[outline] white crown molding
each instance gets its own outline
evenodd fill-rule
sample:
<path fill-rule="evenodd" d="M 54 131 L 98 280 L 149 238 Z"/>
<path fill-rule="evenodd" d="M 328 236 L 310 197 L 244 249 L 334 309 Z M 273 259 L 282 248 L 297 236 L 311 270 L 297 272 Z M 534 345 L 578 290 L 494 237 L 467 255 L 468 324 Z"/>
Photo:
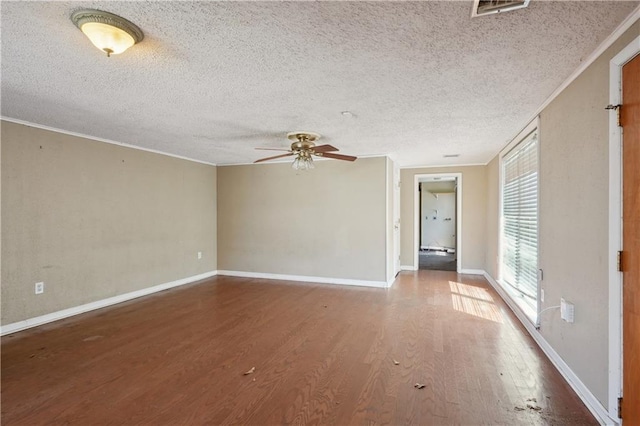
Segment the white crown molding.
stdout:
<path fill-rule="evenodd" d="M 486 163 L 478 163 L 460 164 L 438 165 L 437 164 L 433 165 L 414 165 L 400 166 L 399 169 L 416 169 L 447 168 L 455 168 L 468 167 L 487 166 L 488 162 Z"/>
<path fill-rule="evenodd" d="M 131 300 L 144 296 L 209 278 L 218 274 L 216 270 L 205 273 L 173 281 L 131 292 L 70 308 L 44 315 L 13 323 L 0 327 L 0 335 L 4 335 L 13 333 L 52 322 L 62 319 Z"/>
<path fill-rule="evenodd" d="M 3 121 L 19 124 L 39 129 L 82 138 L 90 140 L 124 147 L 161 155 L 188 161 L 212 166 L 216 166 L 216 164 L 169 153 L 153 149 L 146 148 L 126 143 L 108 139 L 93 136 L 76 132 L 68 131 L 53 127 L 27 121 L 4 116 L 0 116 L 0 120 Z"/>
<path fill-rule="evenodd" d="M 265 273 L 240 271 L 218 270 L 218 275 L 227 276 L 249 278 L 256 278 L 270 280 L 309 282 L 327 284 L 373 287 L 382 288 L 387 288 L 391 286 L 394 280 L 384 281 L 375 281 L 351 279 L 307 276 Z"/>
<path fill-rule="evenodd" d="M 483 275 L 494 289 L 504 301 L 552 363 L 580 398 L 601 425 L 615 425 L 619 424 L 618 420 L 610 417 L 608 412 L 587 387 L 546 340 L 539 331 L 535 329 L 535 325 L 531 322 L 517 305 L 498 283 L 484 270 Z"/>

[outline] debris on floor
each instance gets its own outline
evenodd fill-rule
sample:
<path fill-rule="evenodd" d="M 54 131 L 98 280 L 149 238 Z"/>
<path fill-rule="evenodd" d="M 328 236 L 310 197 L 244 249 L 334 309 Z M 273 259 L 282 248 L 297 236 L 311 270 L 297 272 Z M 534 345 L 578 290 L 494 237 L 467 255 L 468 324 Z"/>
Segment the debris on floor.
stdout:
<path fill-rule="evenodd" d="M 252 367 L 251 369 L 243 373 L 243 375 L 247 375 L 251 374 L 255 372 L 255 367 Z"/>
<path fill-rule="evenodd" d="M 524 408 L 519 406 L 515 406 L 514 409 L 517 411 L 523 411 L 526 409 Z"/>
<path fill-rule="evenodd" d="M 393 361 L 394 365 L 399 365 L 400 363 L 400 362 L 394 359 Z"/>
<path fill-rule="evenodd" d="M 531 409 L 532 410 L 539 411 L 543 409 L 539 406 L 535 405 L 527 404 L 527 408 Z"/>
<path fill-rule="evenodd" d="M 422 389 L 425 388 L 426 385 L 424 384 L 417 383 L 413 386 L 418 389 Z"/>
<path fill-rule="evenodd" d="M 537 402 L 537 399 L 535 398 L 529 398 L 525 401 L 530 402 Z"/>

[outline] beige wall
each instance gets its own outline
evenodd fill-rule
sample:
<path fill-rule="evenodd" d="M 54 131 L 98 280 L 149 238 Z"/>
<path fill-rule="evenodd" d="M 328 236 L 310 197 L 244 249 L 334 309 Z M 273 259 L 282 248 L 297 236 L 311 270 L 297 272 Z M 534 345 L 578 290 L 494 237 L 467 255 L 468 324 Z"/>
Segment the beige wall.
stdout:
<path fill-rule="evenodd" d="M 318 161 L 312 172 L 295 172 L 288 164 L 267 164 L 218 167 L 218 269 L 223 270 L 379 281 L 386 282 L 386 157 L 359 159 L 353 163 L 338 161 Z"/>
<path fill-rule="evenodd" d="M 416 245 L 414 239 L 414 175 L 419 174 L 444 173 L 462 173 L 462 234 L 461 238 L 462 250 L 462 268 L 483 270 L 485 266 L 486 216 L 487 211 L 486 202 L 487 179 L 486 178 L 486 166 L 465 166 L 467 167 L 414 168 L 401 170 L 401 264 L 405 266 L 414 267 L 414 252 Z"/>
<path fill-rule="evenodd" d="M 605 408 L 608 407 L 608 317 L 609 313 L 608 304 L 608 236 L 610 232 L 620 232 L 608 228 L 609 171 L 608 136 L 609 113 L 603 109 L 609 102 L 609 61 L 640 34 L 640 21 L 636 23 L 627 31 L 540 113 L 540 194 L 539 217 L 539 266 L 544 270 L 544 280 L 541 284 L 545 292 L 545 300 L 541 309 L 559 304 L 562 297 L 575 304 L 575 322 L 571 324 L 561 321 L 557 310 L 549 311 L 542 316 L 540 332 L 543 336 Z M 489 238 L 488 243 L 487 269 L 496 278 L 497 271 L 490 256 L 497 252 L 497 238 Z M 496 188 L 498 184 L 497 158 L 489 164 L 489 188 Z M 498 211 L 498 198 L 491 195 L 488 215 Z M 487 226 L 491 233 L 496 223 L 489 218 Z"/>
<path fill-rule="evenodd" d="M 499 183 L 499 160 L 496 156 L 486 167 L 487 187 L 487 204 L 486 223 L 485 227 L 487 240 L 485 256 L 485 271 L 490 275 L 497 278 L 498 268 L 500 214 L 499 207 L 499 194 L 500 190 Z"/>
<path fill-rule="evenodd" d="M 557 305 L 562 297 L 574 303 L 576 319 L 574 325 L 561 321 L 557 312 L 543 319 L 541 331 L 544 336 L 605 407 L 607 406 L 608 378 L 608 234 L 616 230 L 608 230 L 608 187 L 609 183 L 608 128 L 609 114 L 603 109 L 609 102 L 609 60 L 640 34 L 640 23 L 637 23 L 629 30 L 540 114 L 541 165 L 539 265 L 544 271 L 545 306 Z"/>
<path fill-rule="evenodd" d="M 164 283 L 216 270 L 216 167 L 2 121 L 1 125 L 2 267 L 2 321 L 3 325 Z M 45 294 L 34 295 L 34 283 L 45 282 Z M 197 251 L 203 251 L 203 260 L 197 260 Z"/>
<path fill-rule="evenodd" d="M 387 199 L 386 214 L 386 280 L 388 281 L 393 278 L 394 270 L 394 227 L 394 179 L 394 164 L 392 160 L 386 157 L 386 194 Z"/>

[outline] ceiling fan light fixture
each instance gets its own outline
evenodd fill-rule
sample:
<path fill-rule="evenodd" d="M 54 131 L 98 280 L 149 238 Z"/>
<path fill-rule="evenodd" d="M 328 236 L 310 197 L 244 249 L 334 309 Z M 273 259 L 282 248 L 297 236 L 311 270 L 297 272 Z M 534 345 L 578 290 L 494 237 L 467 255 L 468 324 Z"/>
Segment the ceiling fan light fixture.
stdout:
<path fill-rule="evenodd" d="M 91 10 L 90 9 L 77 11 L 71 15 L 71 21 L 81 30 L 98 49 L 104 52 L 109 56 L 122 53 L 135 44 L 139 42 L 144 38 L 144 34 L 136 25 L 121 17 L 111 13 L 98 10 Z"/>
<path fill-rule="evenodd" d="M 287 134 L 287 138 L 292 141 L 291 148 L 288 150 L 280 148 L 257 148 L 255 149 L 266 150 L 284 151 L 287 153 L 259 159 L 253 162 L 258 163 L 286 157 L 294 156 L 294 160 L 291 166 L 294 170 L 309 170 L 315 168 L 313 160 L 313 156 L 353 162 L 358 157 L 346 155 L 336 153 L 339 149 L 329 144 L 317 145 L 314 143 L 321 137 L 319 134 L 311 132 L 292 132 Z"/>
<path fill-rule="evenodd" d="M 312 156 L 308 153 L 301 151 L 296 157 L 293 162 L 291 166 L 294 170 L 301 171 L 310 170 L 315 168 Z"/>

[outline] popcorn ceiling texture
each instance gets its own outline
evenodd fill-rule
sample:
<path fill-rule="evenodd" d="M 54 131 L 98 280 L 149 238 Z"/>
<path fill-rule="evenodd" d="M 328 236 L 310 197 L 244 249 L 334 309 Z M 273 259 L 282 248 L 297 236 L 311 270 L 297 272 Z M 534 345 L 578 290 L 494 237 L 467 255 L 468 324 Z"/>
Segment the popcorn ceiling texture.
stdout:
<path fill-rule="evenodd" d="M 318 132 L 344 153 L 356 155 L 392 154 L 402 166 L 486 163 L 515 135 L 540 105 L 640 2 L 532 1 L 528 9 L 471 19 L 472 1 L 433 2 L 1 2 L 1 111 L 3 116 L 218 164 L 248 163 L 264 156 L 255 146 L 289 146 L 285 133 L 299 129 Z M 107 58 L 71 23 L 70 15 L 81 7 L 106 10 L 131 20 L 143 30 L 146 39 L 123 54 Z M 443 158 L 443 154 L 460 154 L 459 158 Z M 341 115 L 344 110 L 352 111 L 353 117 Z"/>

